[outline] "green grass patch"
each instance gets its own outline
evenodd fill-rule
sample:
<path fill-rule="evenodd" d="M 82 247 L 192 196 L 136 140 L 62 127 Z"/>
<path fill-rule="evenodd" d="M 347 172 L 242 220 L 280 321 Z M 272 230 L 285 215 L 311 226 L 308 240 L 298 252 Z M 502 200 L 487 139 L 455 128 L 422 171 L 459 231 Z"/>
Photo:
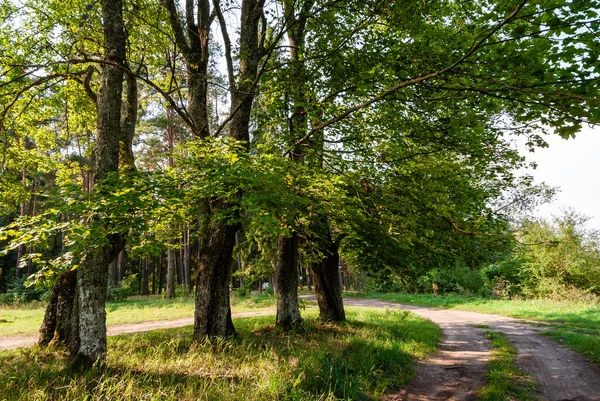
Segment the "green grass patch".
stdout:
<path fill-rule="evenodd" d="M 569 324 L 568 326 L 600 330 L 600 305 L 588 302 L 556 301 L 539 299 L 525 300 L 503 300 L 473 297 L 464 297 L 452 295 L 435 296 L 431 294 L 405 294 L 399 293 L 389 294 L 374 293 L 370 294 L 352 294 L 351 296 L 380 299 L 388 301 L 439 308 L 463 310 L 502 315 L 518 318 L 536 320 L 551 323 Z"/>
<path fill-rule="evenodd" d="M 535 393 L 538 387 L 533 381 L 531 376 L 517 368 L 516 363 L 517 352 L 508 339 L 500 332 L 485 327 L 485 336 L 491 341 L 492 347 L 492 352 L 489 364 L 489 371 L 486 377 L 487 385 L 482 388 L 479 393 L 481 401 L 502 401 L 509 400 L 532 401 L 537 399 Z"/>
<path fill-rule="evenodd" d="M 542 334 L 546 335 L 552 338 L 585 356 L 600 366 L 600 334 L 597 330 L 593 333 L 585 333 L 570 331 L 562 329 L 552 330 L 544 331 Z"/>
<path fill-rule="evenodd" d="M 404 311 L 348 308 L 348 322 L 340 325 L 321 324 L 316 319 L 316 311 L 307 311 L 304 331 L 285 334 L 273 325 L 273 316 L 236 319 L 237 337 L 230 341 L 196 344 L 191 341 L 192 328 L 188 327 L 112 337 L 108 340 L 109 351 L 106 369 L 93 369 L 82 376 L 66 372 L 67 360 L 62 353 L 37 347 L 0 352 L 0 394 L 7 400 L 61 399 L 162 400 L 357 400 L 378 399 L 387 391 L 400 388 L 411 381 L 413 374 L 412 366 L 416 358 L 423 358 L 435 350 L 441 335 L 440 329 L 431 322 Z"/>
<path fill-rule="evenodd" d="M 143 322 L 147 321 L 176 319 L 194 316 L 194 297 L 183 297 L 170 300 L 164 299 L 160 296 L 135 296 L 125 301 L 106 304 L 107 316 L 107 325 Z M 0 306 L 0 336 L 36 334 L 42 322 L 45 310 L 45 306 L 42 302 L 29 305 L 11 306 Z M 276 297 L 266 294 L 241 297 L 233 295 L 231 299 L 232 312 L 264 311 L 273 309 L 276 302 Z"/>

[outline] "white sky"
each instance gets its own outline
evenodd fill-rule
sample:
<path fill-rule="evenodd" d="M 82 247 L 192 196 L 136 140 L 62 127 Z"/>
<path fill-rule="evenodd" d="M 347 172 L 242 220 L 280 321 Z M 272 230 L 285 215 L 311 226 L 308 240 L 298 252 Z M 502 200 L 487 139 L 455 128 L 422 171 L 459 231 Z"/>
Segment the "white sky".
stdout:
<path fill-rule="evenodd" d="M 560 214 L 562 208 L 568 207 L 591 218 L 587 227 L 600 230 L 600 128 L 594 128 L 584 127 L 581 133 L 573 139 L 565 140 L 556 135 L 546 137 L 549 148 L 536 149 L 534 153 L 527 152 L 524 146 L 518 146 L 521 153 L 527 157 L 528 161 L 535 161 L 538 165 L 537 169 L 530 172 L 538 183 L 542 181 L 551 186 L 560 188 L 553 202 L 539 207 L 535 215 L 543 217 Z"/>

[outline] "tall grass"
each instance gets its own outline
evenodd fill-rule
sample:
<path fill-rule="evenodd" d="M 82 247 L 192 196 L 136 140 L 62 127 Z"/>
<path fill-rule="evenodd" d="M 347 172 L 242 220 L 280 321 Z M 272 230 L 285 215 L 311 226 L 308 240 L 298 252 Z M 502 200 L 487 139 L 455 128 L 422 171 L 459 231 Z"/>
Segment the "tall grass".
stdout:
<path fill-rule="evenodd" d="M 399 388 L 410 382 L 413 375 L 412 365 L 415 359 L 425 357 L 434 350 L 441 336 L 439 328 L 432 323 L 407 312 L 348 308 L 348 323 L 340 325 L 329 325 L 316 322 L 316 313 L 310 311 L 303 331 L 284 333 L 272 325 L 273 317 L 261 317 L 235 320 L 239 336 L 229 341 L 216 341 L 199 344 L 191 341 L 192 331 L 190 327 L 113 337 L 109 339 L 109 352 L 105 368 L 92 370 L 83 375 L 74 375 L 66 370 L 68 360 L 61 352 L 36 348 L 0 352 L 0 393 L 4 400 L 78 400 L 82 399 L 139 400 L 353 400 L 377 399 L 387 391 Z"/>

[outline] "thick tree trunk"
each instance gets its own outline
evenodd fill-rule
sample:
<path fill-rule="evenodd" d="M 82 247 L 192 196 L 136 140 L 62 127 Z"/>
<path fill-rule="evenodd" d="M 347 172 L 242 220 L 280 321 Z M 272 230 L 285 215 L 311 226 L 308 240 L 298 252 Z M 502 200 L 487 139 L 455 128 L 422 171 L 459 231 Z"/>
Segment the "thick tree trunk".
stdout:
<path fill-rule="evenodd" d="M 277 312 L 276 323 L 286 331 L 301 324 L 302 320 L 299 309 L 298 296 L 298 279 L 297 266 L 298 244 L 298 238 L 295 234 L 290 237 L 281 236 L 278 241 L 278 253 L 276 269 L 277 306 Z"/>
<path fill-rule="evenodd" d="M 196 281 L 194 332 L 194 339 L 200 341 L 207 337 L 228 337 L 236 334 L 231 318 L 229 290 L 230 274 L 230 268 L 235 240 L 235 234 L 240 225 L 230 225 L 220 224 L 211 228 L 204 248 L 201 253 L 198 275 Z"/>
<path fill-rule="evenodd" d="M 77 272 L 74 270 L 69 270 L 59 276 L 53 288 L 51 298 L 46 310 L 43 322 L 40 328 L 40 338 L 38 343 L 42 346 L 51 344 L 64 345 L 67 349 L 71 349 L 74 330 L 78 331 L 77 324 L 73 324 L 73 316 L 76 293 Z"/>
<path fill-rule="evenodd" d="M 326 240 L 321 245 L 324 256 L 321 262 L 312 264 L 311 267 L 313 273 L 315 292 L 320 313 L 320 319 L 323 321 L 334 321 L 339 322 L 345 320 L 345 314 L 342 296 L 342 285 L 339 272 L 339 261 L 338 244 L 331 240 L 330 233 Z"/>
<path fill-rule="evenodd" d="M 79 345 L 73 366 L 86 368 L 91 366 L 98 361 L 104 360 L 106 355 L 106 312 L 105 308 L 108 279 L 108 266 L 111 260 L 111 253 L 103 247 L 90 254 L 85 264 L 79 268 L 77 284 L 77 301 L 78 305 Z"/>
<path fill-rule="evenodd" d="M 102 190 L 98 185 L 111 173 L 119 170 L 119 143 L 121 136 L 121 115 L 124 61 L 126 53 L 125 48 L 125 31 L 122 10 L 122 0 L 101 0 L 104 38 L 104 60 L 109 62 L 102 67 L 101 83 L 97 99 L 97 135 L 94 152 L 94 162 L 93 169 L 95 190 Z M 99 247 L 88 254 L 78 273 L 77 282 L 77 297 L 79 317 L 79 347 L 73 365 L 87 367 L 106 358 L 106 314 L 105 307 L 108 278 L 108 266 L 123 248 L 119 237 L 110 237 L 107 245 Z"/>

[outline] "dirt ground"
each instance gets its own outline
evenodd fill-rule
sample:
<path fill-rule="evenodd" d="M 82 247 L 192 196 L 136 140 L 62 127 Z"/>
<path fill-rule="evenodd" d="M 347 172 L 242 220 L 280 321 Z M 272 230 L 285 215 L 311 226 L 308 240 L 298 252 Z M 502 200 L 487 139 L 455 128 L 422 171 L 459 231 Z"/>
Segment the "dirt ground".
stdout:
<path fill-rule="evenodd" d="M 484 379 L 491 350 L 482 330 L 473 325 L 486 325 L 507 335 L 517 349 L 519 368 L 533 375 L 540 386 L 540 399 L 551 401 L 600 401 L 600 369 L 589 361 L 548 338 L 538 335 L 539 328 L 525 323 L 521 320 L 494 315 L 463 311 L 445 310 L 407 305 L 369 299 L 344 299 L 345 305 L 382 308 L 389 307 L 406 309 L 432 321 L 442 327 L 444 338 L 438 353 L 418 364 L 416 377 L 413 383 L 398 393 L 390 396 L 387 401 L 476 400 L 476 391 L 484 385 Z M 183 326 L 194 324 L 192 318 L 108 326 L 108 336 Z M 0 350 L 31 346 L 37 341 L 37 336 L 6 337 L 0 335 Z M 233 313 L 233 317 L 245 317 L 272 314 L 269 312 Z"/>
<path fill-rule="evenodd" d="M 445 310 L 398 304 L 376 300 L 356 299 L 345 299 L 345 305 L 352 306 L 385 307 L 397 307 L 409 310 L 436 323 L 443 329 L 444 337 L 439 353 L 418 365 L 416 378 L 412 384 L 397 394 L 390 397 L 388 401 L 471 400 L 476 400 L 476 390 L 482 386 L 489 354 L 489 344 L 483 335 L 483 331 L 472 325 L 486 325 L 505 334 L 511 340 L 518 352 L 518 364 L 520 369 L 531 374 L 541 386 L 540 398 L 549 401 L 600 401 L 600 369 L 573 351 L 567 349 L 558 343 L 538 334 L 539 328 L 525 323 L 521 320 L 494 315 L 463 311 Z"/>

